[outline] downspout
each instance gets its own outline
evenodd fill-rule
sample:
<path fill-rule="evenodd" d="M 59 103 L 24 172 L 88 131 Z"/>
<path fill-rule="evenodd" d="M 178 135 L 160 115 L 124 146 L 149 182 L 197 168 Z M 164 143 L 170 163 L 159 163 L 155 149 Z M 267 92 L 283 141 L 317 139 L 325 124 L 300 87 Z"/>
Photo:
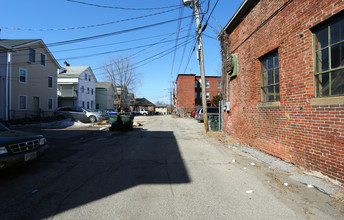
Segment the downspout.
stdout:
<path fill-rule="evenodd" d="M 9 79 L 8 78 L 9 82 L 9 113 L 8 117 L 10 118 L 8 118 L 10 121 L 11 117 L 11 112 L 10 112 L 12 108 L 12 94 L 11 90 L 12 86 L 12 79 L 11 81 L 12 77 L 12 54 L 13 53 L 9 52 Z"/>
<path fill-rule="evenodd" d="M 61 69 L 57 68 L 56 83 L 56 88 L 55 86 L 56 90 L 56 96 L 55 100 L 56 98 L 55 103 L 55 109 L 58 108 L 58 92 L 57 94 L 58 88 L 58 77 L 60 70 Z"/>
<path fill-rule="evenodd" d="M 10 118 L 10 114 L 11 96 L 10 86 L 11 72 L 11 52 L 9 52 L 7 53 L 6 70 L 6 91 L 5 98 L 6 102 L 5 107 L 5 119 L 7 122 Z"/>
<path fill-rule="evenodd" d="M 6 75 L 5 80 L 6 78 L 5 84 L 6 82 L 5 97 L 5 120 L 8 121 L 9 105 L 8 101 L 9 99 L 9 70 L 9 60 L 10 60 L 9 56 L 9 52 L 7 52 L 6 69 Z"/>

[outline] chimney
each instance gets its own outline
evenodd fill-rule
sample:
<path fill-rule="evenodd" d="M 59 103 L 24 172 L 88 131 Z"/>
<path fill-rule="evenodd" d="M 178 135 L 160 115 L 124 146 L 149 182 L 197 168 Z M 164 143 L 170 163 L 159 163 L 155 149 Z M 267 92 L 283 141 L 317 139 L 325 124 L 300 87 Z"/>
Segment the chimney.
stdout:
<path fill-rule="evenodd" d="M 71 65 L 66 61 L 64 61 L 64 64 L 68 67 Z"/>

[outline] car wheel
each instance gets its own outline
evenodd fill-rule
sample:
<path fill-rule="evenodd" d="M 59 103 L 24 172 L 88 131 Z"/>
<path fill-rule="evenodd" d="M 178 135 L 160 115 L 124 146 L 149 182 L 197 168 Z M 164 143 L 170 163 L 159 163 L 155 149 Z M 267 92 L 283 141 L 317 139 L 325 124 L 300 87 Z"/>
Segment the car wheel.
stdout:
<path fill-rule="evenodd" d="M 97 122 L 96 121 L 96 117 L 94 116 L 90 116 L 89 119 L 91 123 Z"/>
<path fill-rule="evenodd" d="M 147 114 L 145 113 L 142 115 L 147 116 Z"/>
<path fill-rule="evenodd" d="M 57 117 L 57 120 L 64 120 L 66 118 L 64 116 L 60 115 Z"/>

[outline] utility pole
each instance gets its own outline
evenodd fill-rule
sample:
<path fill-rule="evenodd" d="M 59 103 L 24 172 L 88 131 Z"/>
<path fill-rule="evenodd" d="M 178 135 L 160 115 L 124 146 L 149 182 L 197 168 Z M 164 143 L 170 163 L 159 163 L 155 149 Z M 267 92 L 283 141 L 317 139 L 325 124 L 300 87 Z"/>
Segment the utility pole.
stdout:
<path fill-rule="evenodd" d="M 200 20 L 199 7 L 199 0 L 192 0 L 193 2 L 192 6 L 194 10 L 194 14 L 196 19 L 196 26 L 198 45 L 199 60 L 200 68 L 201 79 L 202 89 L 202 105 L 203 109 L 204 125 L 205 132 L 208 132 L 209 130 L 207 112 L 206 93 L 206 85 L 205 78 L 204 61 L 203 53 L 202 38 L 202 32 L 201 27 L 202 25 Z M 188 5 L 191 1 L 185 0 L 183 0 L 184 4 L 184 5 Z"/>

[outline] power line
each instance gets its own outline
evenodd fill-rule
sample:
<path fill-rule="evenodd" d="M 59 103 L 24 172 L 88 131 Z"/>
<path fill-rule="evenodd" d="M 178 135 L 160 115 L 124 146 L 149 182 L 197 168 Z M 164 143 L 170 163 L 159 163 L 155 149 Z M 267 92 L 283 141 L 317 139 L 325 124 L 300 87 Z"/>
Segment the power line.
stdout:
<path fill-rule="evenodd" d="M 66 28 L 49 28 L 45 29 L 29 28 L 7 27 L 1 26 L 0 29 L 14 30 L 23 31 L 58 31 L 75 30 L 82 29 L 93 28 L 107 25 L 134 20 L 150 17 L 166 13 L 167 13 L 178 9 L 182 7 L 177 7 L 179 8 L 174 8 L 169 10 L 156 13 L 142 16 L 124 19 L 119 20 L 105 23 L 92 25 L 76 27 Z"/>
<path fill-rule="evenodd" d="M 198 40 L 194 39 L 194 43 L 192 44 L 193 46 L 191 48 L 188 60 L 185 67 L 183 74 L 185 74 L 187 68 L 191 59 L 192 55 L 195 50 L 196 45 L 197 41 Z"/>
<path fill-rule="evenodd" d="M 179 18 L 165 21 L 148 25 L 136 27 L 136 28 L 127 29 L 119 31 L 103 34 L 86 37 L 69 40 L 46 44 L 47 47 L 51 47 L 65 45 L 69 44 L 82 42 L 106 37 L 117 35 L 131 32 L 144 29 L 161 25 L 173 22 L 190 17 L 191 16 L 187 16 L 185 17 Z M 37 46 L 33 47 L 29 47 L 32 49 L 36 49 L 43 48 L 46 46 Z M 15 50 L 17 51 L 21 51 L 29 49 L 27 48 L 22 48 L 20 49 Z M 4 50 L 0 50 L 0 52 L 5 51 L 7 50 L 2 49 Z"/>
<path fill-rule="evenodd" d="M 202 29 L 202 31 L 203 33 L 206 28 L 209 20 L 211 16 L 219 1 L 220 0 L 217 0 L 210 14 L 209 15 L 209 16 L 206 22 L 205 23 L 205 24 Z"/>
<path fill-rule="evenodd" d="M 169 20 L 161 22 L 143 26 L 141 26 L 129 29 L 122 30 L 120 31 L 112 32 L 104 34 L 96 35 L 82 38 L 78 38 L 76 39 L 63 41 L 47 44 L 48 47 L 60 46 L 63 45 L 81 42 L 91 40 L 107 37 L 117 35 L 126 33 L 139 30 L 157 26 L 173 22 L 190 17 L 191 16 L 186 16 L 186 17 Z"/>
<path fill-rule="evenodd" d="M 100 5 L 91 3 L 81 2 L 83 1 L 69 0 L 65 0 L 71 2 L 85 5 L 90 6 L 98 7 L 103 8 L 113 9 L 130 10 L 158 10 L 167 8 L 178 7 L 178 5 L 167 6 L 154 8 L 129 8 L 113 6 L 108 6 Z"/>
<path fill-rule="evenodd" d="M 140 62 L 136 62 L 136 63 L 136 66 L 133 67 L 129 70 L 132 70 L 145 65 L 163 57 L 167 55 L 168 55 L 174 51 L 175 46 L 171 47 L 173 48 L 169 48 L 159 53 L 155 54 L 154 55 L 139 61 Z M 178 45 L 177 46 L 177 47 L 181 47 L 190 42 L 189 40 L 183 42 Z M 94 70 L 103 68 L 101 67 L 97 67 L 99 68 L 93 69 Z M 138 65 L 137 64 L 139 64 L 142 63 L 144 64 Z M 146 62 L 144 62 L 148 60 L 150 61 Z M 103 73 L 98 73 L 101 74 L 105 74 Z"/>
<path fill-rule="evenodd" d="M 179 74 L 181 66 L 182 66 L 183 61 L 187 45 L 185 45 L 183 50 L 182 55 L 180 62 L 180 64 L 178 70 L 178 74 Z M 191 28 L 192 25 L 194 21 L 194 19 L 192 16 L 191 19 L 190 25 L 189 27 L 187 36 L 190 36 Z"/>
<path fill-rule="evenodd" d="M 173 77 L 173 72 L 175 61 L 176 54 L 177 48 L 176 46 L 174 52 L 174 53 L 172 61 L 171 74 L 172 79 Z M 178 23 L 177 28 L 177 32 L 175 44 L 176 45 L 178 44 L 179 36 L 179 32 L 181 24 L 181 20 L 179 20 Z M 179 18 L 181 18 L 183 16 L 184 8 L 183 6 L 179 11 Z M 182 4 L 182 2 L 179 3 Z"/>

